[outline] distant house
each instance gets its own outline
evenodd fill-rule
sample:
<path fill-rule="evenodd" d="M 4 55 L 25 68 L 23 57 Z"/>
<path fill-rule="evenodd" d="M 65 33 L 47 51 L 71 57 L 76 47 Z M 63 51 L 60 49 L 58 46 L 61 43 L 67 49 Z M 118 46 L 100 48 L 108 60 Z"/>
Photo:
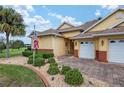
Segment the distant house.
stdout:
<path fill-rule="evenodd" d="M 0 36 L 0 42 L 5 42 L 6 39 L 2 36 Z"/>
<path fill-rule="evenodd" d="M 93 59 L 104 62 L 115 62 L 124 63 L 124 9 L 117 9 L 105 17 L 100 20 L 93 20 L 85 23 L 78 27 L 76 27 L 70 24 L 65 22 L 62 24 L 56 29 L 50 29 L 43 32 L 38 32 L 39 46 L 39 51 L 47 51 L 52 52 L 57 56 L 67 55 L 70 54 L 80 58 Z M 29 36 L 32 37 L 32 34 Z"/>

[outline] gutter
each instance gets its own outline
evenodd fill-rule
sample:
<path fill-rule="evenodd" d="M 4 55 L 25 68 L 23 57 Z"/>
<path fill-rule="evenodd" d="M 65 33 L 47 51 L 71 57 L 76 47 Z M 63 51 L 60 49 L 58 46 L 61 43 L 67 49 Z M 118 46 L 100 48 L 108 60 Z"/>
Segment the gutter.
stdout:
<path fill-rule="evenodd" d="M 123 35 L 124 33 L 124 32 L 115 32 L 117 33 L 113 33 L 101 34 L 93 34 L 89 36 L 80 37 L 74 38 L 75 37 L 71 38 L 69 39 L 76 39 L 74 40 L 78 39 L 91 38 L 98 37 L 99 36 L 103 36 L 116 35 Z"/>
<path fill-rule="evenodd" d="M 120 35 L 124 34 L 124 32 L 116 32 L 114 33 L 101 34 L 93 34 L 93 36 L 102 36 L 115 35 Z"/>

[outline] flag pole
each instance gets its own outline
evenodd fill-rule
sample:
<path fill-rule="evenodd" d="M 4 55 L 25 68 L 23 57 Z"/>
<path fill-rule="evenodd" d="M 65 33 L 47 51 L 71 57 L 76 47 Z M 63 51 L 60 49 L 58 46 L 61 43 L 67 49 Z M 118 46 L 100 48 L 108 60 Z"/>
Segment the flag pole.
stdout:
<path fill-rule="evenodd" d="M 34 41 L 33 42 L 33 48 L 34 46 L 33 53 L 33 66 L 35 62 L 35 52 Z M 34 26 L 34 39 L 35 37 L 35 24 Z"/>

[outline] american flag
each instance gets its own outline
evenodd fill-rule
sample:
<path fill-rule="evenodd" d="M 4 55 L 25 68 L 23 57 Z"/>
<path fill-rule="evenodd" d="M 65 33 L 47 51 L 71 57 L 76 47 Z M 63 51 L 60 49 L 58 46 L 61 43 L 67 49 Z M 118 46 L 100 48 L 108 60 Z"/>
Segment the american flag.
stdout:
<path fill-rule="evenodd" d="M 34 49 L 38 49 L 39 48 L 39 44 L 38 37 L 37 38 L 38 34 L 35 30 L 34 32 L 33 39 L 33 47 Z"/>

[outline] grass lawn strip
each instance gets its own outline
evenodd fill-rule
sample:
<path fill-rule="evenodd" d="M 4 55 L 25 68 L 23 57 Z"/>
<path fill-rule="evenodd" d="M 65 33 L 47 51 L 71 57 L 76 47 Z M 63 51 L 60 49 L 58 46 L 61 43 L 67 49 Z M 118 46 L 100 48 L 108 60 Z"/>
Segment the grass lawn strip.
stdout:
<path fill-rule="evenodd" d="M 10 49 L 10 57 L 15 56 L 23 55 L 22 54 L 22 52 L 27 48 L 22 48 L 18 49 Z M 0 53 L 0 58 L 5 58 L 6 56 L 6 50 L 2 51 L 2 53 Z"/>
<path fill-rule="evenodd" d="M 39 86 L 37 87 L 41 86 L 44 86 L 43 82 L 40 81 L 42 80 L 40 80 L 38 75 L 35 74 L 37 73 L 35 73 L 31 70 L 27 69 L 26 67 L 18 66 L 10 65 L 6 65 L 0 64 L 0 73 L 1 75 L 0 76 L 5 76 L 7 79 L 3 81 L 7 81 L 5 82 L 6 84 L 4 85 L 10 86 L 14 86 L 13 83 L 17 86 L 36 86 L 34 87 Z"/>

